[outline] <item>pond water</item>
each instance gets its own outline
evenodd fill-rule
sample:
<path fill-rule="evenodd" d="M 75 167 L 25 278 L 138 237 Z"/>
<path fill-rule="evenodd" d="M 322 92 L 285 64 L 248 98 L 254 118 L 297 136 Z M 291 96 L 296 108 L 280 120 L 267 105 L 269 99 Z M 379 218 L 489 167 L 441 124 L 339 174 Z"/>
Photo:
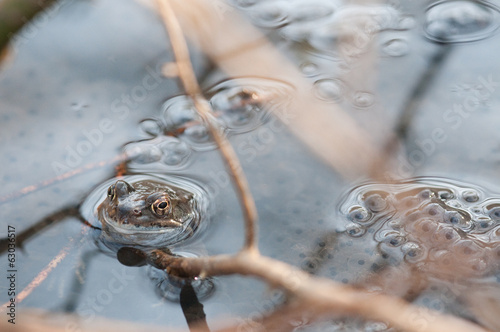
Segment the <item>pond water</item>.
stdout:
<path fill-rule="evenodd" d="M 365 129 L 376 146 L 383 146 L 395 130 L 402 137 L 393 168 L 402 183 L 374 184 L 364 176 L 348 181 L 318 159 L 271 114 L 276 97 L 294 93 L 294 83 L 254 77 L 229 78 L 213 67 L 200 51 L 192 50 L 192 62 L 210 103 L 217 110 L 216 119 L 239 156 L 259 211 L 259 245 L 263 254 L 297 266 L 309 272 L 345 283 L 363 282 L 381 266 L 417 267 L 431 271 L 455 271 L 447 266 L 462 263 L 464 282 L 486 282 L 498 288 L 500 235 L 498 165 L 500 158 L 500 133 L 497 129 L 500 73 L 497 56 L 499 50 L 499 7 L 490 1 L 377 1 L 306 0 L 282 1 L 233 0 L 230 9 L 240 11 L 299 67 L 318 99 L 342 107 Z M 59 222 L 32 234 L 17 251 L 17 291 L 22 290 L 69 243 L 68 255 L 18 307 L 79 314 L 86 323 L 101 317 L 186 329 L 186 322 L 179 304 L 179 282 L 150 266 L 126 266 L 116 257 L 119 247 L 103 245 L 100 230 L 83 231 L 77 214 L 57 213 L 73 206 L 94 226 L 100 226 L 96 216 L 97 206 L 106 199 L 107 189 L 125 172 L 120 162 L 127 159 L 125 180 L 158 178 L 194 194 L 200 212 L 192 234 L 184 229 L 179 241 L 149 242 L 151 246 L 165 246 L 178 255 L 197 256 L 236 252 L 243 243 L 243 223 L 237 199 L 213 141 L 175 80 L 160 76 L 161 65 L 173 60 L 163 27 L 148 9 L 132 1 L 65 1 L 48 11 L 21 32 L 13 44 L 14 55 L 0 68 L 0 161 L 2 166 L 0 193 L 2 238 L 11 224 L 18 235 L 48 215 Z M 253 279 L 232 276 L 194 282 L 210 326 L 256 320 L 283 300 L 280 293 Z M 458 294 L 450 297 L 449 274 L 432 275 L 441 282 L 412 299 L 417 304 L 469 318 L 474 316 Z M 366 331 L 388 331 L 383 323 L 340 320 L 309 326 L 297 321 L 297 330 Z M 6 253 L 1 253 L 0 264 L 7 271 Z M 9 299 L 3 287 L 0 296 L 2 304 Z"/>

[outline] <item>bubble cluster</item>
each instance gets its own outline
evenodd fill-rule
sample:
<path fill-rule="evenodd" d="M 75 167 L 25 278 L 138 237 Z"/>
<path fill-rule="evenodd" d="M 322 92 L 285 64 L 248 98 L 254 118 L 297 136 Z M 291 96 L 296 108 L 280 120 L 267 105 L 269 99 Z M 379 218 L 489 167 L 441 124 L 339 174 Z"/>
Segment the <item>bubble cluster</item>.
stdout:
<path fill-rule="evenodd" d="M 130 171 L 135 172 L 151 172 L 167 170 L 171 171 L 183 169 L 188 165 L 192 151 L 191 147 L 185 142 L 176 137 L 161 135 L 152 139 L 129 143 L 124 146 L 123 151 L 126 154 L 128 162 L 127 166 Z"/>
<path fill-rule="evenodd" d="M 129 170 L 137 173 L 144 172 L 177 171 L 185 168 L 190 164 L 192 152 L 214 150 L 216 146 L 207 127 L 198 114 L 191 99 L 185 94 L 168 99 L 163 105 L 160 118 L 148 118 L 141 121 L 138 126 L 148 139 L 127 143 L 123 148 L 123 152 L 127 157 Z M 284 111 L 293 89 L 290 85 L 280 81 L 269 79 L 248 77 L 227 80 L 217 84 L 206 91 L 210 108 L 213 110 L 213 120 L 218 126 L 220 133 L 228 136 L 245 133 L 256 129 L 266 122 L 270 117 L 271 112 L 278 113 Z"/>
<path fill-rule="evenodd" d="M 488 197 L 486 191 L 478 187 L 451 181 L 444 181 L 433 178 L 418 178 L 411 181 L 393 184 L 366 184 L 355 188 L 346 195 L 340 207 L 342 221 L 341 230 L 349 237 L 357 238 L 371 234 L 382 252 L 394 253 L 395 249 L 407 263 L 416 264 L 439 274 L 459 272 L 469 276 L 482 276 L 492 272 L 499 264 L 496 252 L 500 252 L 500 198 Z"/>
<path fill-rule="evenodd" d="M 461 0 L 453 1 L 440 1 L 427 8 L 424 27 L 425 36 L 429 39 L 437 42 L 446 43 L 454 43 L 475 41 L 489 37 L 497 30 L 500 25 L 500 17 L 498 8 L 486 2 L 481 1 Z"/>
<path fill-rule="evenodd" d="M 164 133 L 175 136 L 187 143 L 195 150 L 201 151 L 208 150 L 215 148 L 215 144 L 211 138 L 209 130 L 203 123 L 195 108 L 191 99 L 187 96 L 182 95 L 169 99 L 163 106 L 163 111 Z"/>
<path fill-rule="evenodd" d="M 214 86 L 207 91 L 210 103 L 222 125 L 229 134 L 239 134 L 255 130 L 270 118 L 270 112 L 279 113 L 287 106 L 287 101 L 293 92 L 292 87 L 284 82 L 269 79 L 248 77 L 227 80 L 219 83 Z"/>

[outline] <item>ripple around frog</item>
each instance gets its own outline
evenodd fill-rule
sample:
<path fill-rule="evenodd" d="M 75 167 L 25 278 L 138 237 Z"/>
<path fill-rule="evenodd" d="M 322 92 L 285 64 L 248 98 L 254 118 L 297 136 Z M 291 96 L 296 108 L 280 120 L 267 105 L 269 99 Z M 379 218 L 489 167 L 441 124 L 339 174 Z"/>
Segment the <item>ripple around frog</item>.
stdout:
<path fill-rule="evenodd" d="M 171 248 L 203 232 L 211 216 L 208 195 L 199 184 L 185 178 L 152 174 L 147 175 L 130 175 L 105 181 L 92 191 L 83 203 L 80 209 L 81 214 L 90 224 L 98 229 L 95 233 L 95 243 L 104 251 L 113 255 L 122 247 L 131 246 L 146 249 Z M 163 184 L 170 188 L 179 188 L 193 195 L 189 203 L 191 210 L 189 216 L 183 223 L 182 227 L 152 227 L 147 229 L 118 224 L 104 217 L 102 221 L 98 217 L 98 206 L 106 199 L 108 188 L 118 180 L 122 180 L 132 185 L 144 181 L 153 182 L 158 185 Z"/>
<path fill-rule="evenodd" d="M 380 250 L 392 253 L 399 251 L 405 261 L 412 264 L 425 264 L 429 268 L 443 269 L 451 263 L 467 275 L 482 276 L 494 272 L 500 264 L 500 195 L 494 197 L 488 192 L 480 187 L 454 181 L 435 178 L 417 178 L 408 181 L 392 184 L 382 184 L 370 183 L 358 186 L 347 193 L 339 207 L 342 223 L 338 228 L 348 236 L 355 238 L 373 234 L 373 238 Z"/>

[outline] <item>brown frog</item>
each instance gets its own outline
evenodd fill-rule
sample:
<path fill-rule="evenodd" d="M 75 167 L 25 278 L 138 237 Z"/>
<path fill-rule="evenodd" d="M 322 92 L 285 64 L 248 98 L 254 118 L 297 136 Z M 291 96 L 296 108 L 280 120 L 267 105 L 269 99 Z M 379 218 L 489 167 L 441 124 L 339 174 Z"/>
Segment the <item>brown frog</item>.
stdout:
<path fill-rule="evenodd" d="M 154 246 L 172 243 L 172 239 L 191 234 L 197 226 L 199 219 L 199 215 L 193 193 L 162 181 L 151 178 L 142 178 L 130 183 L 123 180 L 118 180 L 107 189 L 107 196 L 97 209 L 97 217 L 101 224 L 104 235 L 108 241 L 124 244 L 132 244 Z"/>

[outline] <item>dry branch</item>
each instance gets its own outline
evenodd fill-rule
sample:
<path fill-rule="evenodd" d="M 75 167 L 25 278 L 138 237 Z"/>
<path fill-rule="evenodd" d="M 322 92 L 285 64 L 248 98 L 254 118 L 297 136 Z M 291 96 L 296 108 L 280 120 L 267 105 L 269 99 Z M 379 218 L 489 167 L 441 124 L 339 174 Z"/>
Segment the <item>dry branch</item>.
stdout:
<path fill-rule="evenodd" d="M 300 306 L 304 310 L 313 310 L 314 316 L 337 315 L 353 315 L 369 319 L 386 322 L 405 331 L 431 332 L 448 331 L 462 332 L 487 331 L 480 327 L 462 319 L 447 315 L 443 315 L 428 309 L 412 305 L 401 299 L 340 284 L 328 279 L 314 277 L 296 268 L 282 262 L 253 253 L 242 252 L 234 256 L 216 256 L 201 258 L 181 258 L 170 256 L 162 251 L 158 250 L 152 253 L 150 257 L 151 264 L 164 269 L 170 274 L 186 277 L 204 277 L 236 274 L 257 277 L 273 286 L 285 290 Z"/>

